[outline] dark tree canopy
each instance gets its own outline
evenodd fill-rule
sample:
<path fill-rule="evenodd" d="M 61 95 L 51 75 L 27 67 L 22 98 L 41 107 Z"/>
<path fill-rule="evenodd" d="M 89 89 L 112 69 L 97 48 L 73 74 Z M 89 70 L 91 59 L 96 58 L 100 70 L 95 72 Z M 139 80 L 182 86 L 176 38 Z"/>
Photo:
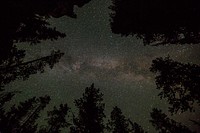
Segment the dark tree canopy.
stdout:
<path fill-rule="evenodd" d="M 185 64 L 175 61 L 174 61 L 168 57 L 166 58 L 158 58 L 152 61 L 153 63 L 150 69 L 153 72 L 157 74 L 155 79 L 156 79 L 157 90 L 158 89 L 162 91 L 159 94 L 160 98 L 166 98 L 168 102 L 171 106 L 169 107 L 169 111 L 172 113 L 176 113 L 179 111 L 185 111 L 189 110 L 191 111 L 194 109 L 192 104 L 196 102 L 199 106 L 200 104 L 200 67 L 199 65 L 191 64 Z"/>
<path fill-rule="evenodd" d="M 1 19 L 0 23 L 1 27 L 0 36 L 0 54 L 1 56 L 0 61 L 7 58 L 8 53 L 9 54 L 14 42 L 24 42 L 24 41 L 33 43 L 37 43 L 41 40 L 52 39 L 50 40 L 58 39 L 58 37 L 63 37 L 66 35 L 62 33 L 61 33 L 54 28 L 49 28 L 49 24 L 46 20 L 50 17 L 60 17 L 64 15 L 72 17 L 76 17 L 76 14 L 74 12 L 74 7 L 75 5 L 79 7 L 81 7 L 90 1 L 91 0 L 42 0 L 44 1 L 38 0 L 28 0 L 30 1 L 24 0 L 5 0 L 7 1 L 3 1 L 0 7 L 1 15 Z"/>
<path fill-rule="evenodd" d="M 55 107 L 51 111 L 47 111 L 47 125 L 42 125 L 39 129 L 36 121 L 39 117 L 39 113 L 43 110 L 50 100 L 49 96 L 40 97 L 38 98 L 34 97 L 27 100 L 19 103 L 19 105 L 15 105 L 11 106 L 10 110 L 6 112 L 3 107 L 6 102 L 10 101 L 13 96 L 19 92 L 4 92 L 0 94 L 0 132 L 5 133 L 12 132 L 12 133 L 16 132 L 25 133 L 60 133 L 61 131 L 65 131 L 75 133 L 101 133 L 109 131 L 115 133 L 145 133 L 141 126 L 136 123 L 134 123 L 129 119 L 125 118 L 120 108 L 114 107 L 109 120 L 106 127 L 104 121 L 105 116 L 104 111 L 105 104 L 103 102 L 103 95 L 99 89 L 94 88 L 94 84 L 90 85 L 92 86 L 86 88 L 82 98 L 75 100 L 75 105 L 78 109 L 78 115 L 74 115 L 74 113 L 70 111 L 70 109 L 67 104 L 60 104 L 59 108 Z M 69 113 L 72 113 L 72 117 L 71 117 Z"/>
<path fill-rule="evenodd" d="M 110 119 L 107 124 L 107 130 L 112 133 L 145 133 L 141 126 L 136 123 L 134 123 L 129 119 L 126 118 L 123 114 L 121 110 L 121 109 L 116 106 L 117 107 L 114 107 L 111 113 L 110 118 Z"/>
<path fill-rule="evenodd" d="M 44 67 L 48 64 L 51 69 L 55 65 L 64 54 L 59 51 L 52 51 L 51 55 L 33 60 L 25 62 L 23 62 L 23 59 L 25 55 L 19 51 L 18 51 L 15 49 L 13 49 L 12 53 L 14 54 L 9 56 L 9 60 L 0 65 L 0 88 L 14 80 L 18 79 L 22 79 L 24 80 L 28 78 L 31 74 L 35 74 L 38 72 L 44 72 Z M 16 56 L 13 56 L 14 55 Z"/>
<path fill-rule="evenodd" d="M 151 117 L 152 119 L 150 121 L 155 128 L 159 133 L 196 133 L 192 131 L 188 128 L 180 123 L 177 122 L 172 119 L 168 118 L 166 114 L 164 114 L 161 110 L 157 109 L 154 108 L 152 112 L 151 113 Z"/>
<path fill-rule="evenodd" d="M 65 15 L 71 17 L 75 18 L 77 16 L 74 12 L 74 6 L 82 7 L 84 5 L 90 1 L 91 0 L 42 0 L 44 1 L 38 0 L 28 0 L 30 1 L 24 0 L 5 0 L 7 1 L 3 1 L 0 7 L 1 15 L 1 32 L 0 37 L 1 45 L 1 52 L 3 52 L 3 50 L 10 50 L 8 49 L 12 47 L 13 39 L 17 42 L 22 41 L 28 41 L 34 43 L 35 43 L 41 40 L 52 39 L 56 39 L 59 37 L 64 37 L 65 35 L 57 31 L 53 28 L 48 27 L 48 25 L 47 18 L 52 17 L 60 17 Z"/>
<path fill-rule="evenodd" d="M 1 24 L 3 26 L 1 31 L 0 40 L 0 48 L 1 46 L 0 53 L 0 63 L 3 63 L 12 53 L 13 55 L 12 50 L 14 48 L 13 43 L 19 42 L 23 42 L 38 43 L 42 40 L 46 40 L 49 39 L 54 40 L 59 38 L 57 37 L 65 37 L 65 34 L 61 33 L 54 28 L 50 28 L 49 25 L 44 17 L 37 15 L 36 16 L 33 12 L 29 12 L 29 10 L 28 9 L 20 12 L 18 12 L 19 9 L 23 10 L 23 6 L 22 8 L 18 7 L 18 10 L 13 7 L 8 7 L 9 10 L 7 12 L 10 14 L 3 14 L 3 18 Z M 9 13 L 13 12 L 13 14 Z M 17 3 L 20 4 L 20 3 L 21 2 Z"/>
<path fill-rule="evenodd" d="M 1 130 L 1 125 L 3 125 L 5 118 L 6 120 L 5 112 L 4 108 L 3 108 L 5 104 L 6 103 L 10 101 L 15 94 L 17 92 L 1 92 L 0 97 L 0 132 Z"/>
<path fill-rule="evenodd" d="M 141 126 L 135 122 L 134 123 L 130 120 L 129 120 L 131 127 L 131 133 L 148 133 L 146 132 L 145 132 Z"/>
<path fill-rule="evenodd" d="M 86 87 L 85 92 L 80 99 L 75 100 L 75 105 L 78 109 L 77 116 L 73 114 L 67 104 L 60 104 L 59 108 L 55 107 L 51 111 L 47 111 L 47 125 L 42 125 L 38 130 L 38 125 L 36 121 L 39 117 L 39 113 L 49 104 L 50 98 L 49 96 L 45 96 L 37 98 L 35 97 L 29 99 L 16 105 L 11 106 L 10 110 L 6 111 L 3 108 L 4 104 L 10 101 L 13 96 L 19 92 L 4 92 L 0 94 L 0 132 L 3 133 L 59 133 L 62 131 L 74 133 L 101 133 L 105 132 L 114 133 L 146 133 L 140 125 L 132 121 L 124 116 L 120 108 L 119 109 L 116 105 L 113 109 L 110 115 L 108 122 L 105 127 L 104 118 L 105 118 L 104 111 L 103 95 L 99 89 L 94 88 L 94 84 L 92 84 L 91 87 Z M 185 126 L 178 122 L 170 118 L 160 110 L 154 108 L 152 112 L 150 113 L 151 117 L 150 121 L 155 128 L 159 133 L 195 133 Z M 199 122 L 195 120 L 191 120 L 194 124 L 199 125 Z M 73 117 L 70 117 L 69 113 L 72 113 Z"/>
<path fill-rule="evenodd" d="M 41 40 L 45 40 L 49 39 L 52 40 L 56 40 L 61 37 L 65 37 L 65 34 L 58 31 L 54 28 L 50 27 L 49 23 L 47 21 L 48 18 L 53 17 L 57 18 L 65 15 L 71 17 L 76 18 L 76 14 L 74 12 L 74 6 L 82 7 L 91 0 L 30 0 L 2 0 L 0 7 L 1 18 L 0 25 L 1 28 L 0 33 L 0 75 L 0 87 L 16 79 L 23 78 L 27 78 L 30 74 L 34 74 L 38 71 L 43 71 L 44 65 L 48 63 L 51 66 L 59 60 L 61 53 L 56 53 L 51 55 L 53 59 L 56 55 L 56 62 L 52 62 L 48 60 L 50 56 L 24 63 L 23 60 L 25 56 L 25 50 L 18 50 L 14 44 L 19 42 L 40 43 Z"/>
<path fill-rule="evenodd" d="M 109 132 L 116 133 L 129 133 L 130 131 L 129 122 L 122 113 L 121 109 L 117 107 L 114 107 L 111 113 L 110 120 L 108 122 L 108 126 L 107 128 Z"/>
<path fill-rule="evenodd" d="M 74 117 L 73 122 L 74 126 L 71 127 L 71 132 L 78 133 L 99 133 L 103 132 L 104 128 L 103 119 L 105 117 L 104 110 L 105 105 L 103 102 L 103 94 L 99 92 L 101 91 L 98 89 L 94 88 L 94 84 L 90 85 L 92 86 L 86 88 L 82 98 L 75 100 L 75 105 L 78 109 L 78 117 Z"/>
<path fill-rule="evenodd" d="M 0 108 L 2 108 L 6 102 L 10 101 L 12 98 L 17 92 L 18 91 L 15 92 L 4 92 L 0 93 Z M 18 93 L 19 93 L 20 92 L 18 92 Z"/>
<path fill-rule="evenodd" d="M 52 111 L 48 111 L 47 114 L 48 116 L 47 121 L 48 125 L 44 128 L 41 128 L 39 131 L 39 133 L 59 133 L 61 132 L 61 128 L 69 127 L 70 124 L 66 121 L 66 116 L 68 115 L 69 111 L 70 108 L 69 108 L 67 104 L 61 104 L 58 110 L 55 106 L 54 109 Z"/>
<path fill-rule="evenodd" d="M 196 44 L 200 42 L 200 4 L 199 0 L 141 0 L 112 0 L 112 4 L 109 8 L 113 11 L 111 14 L 111 28 L 113 33 L 119 34 L 127 36 L 128 35 L 135 35 L 139 38 L 143 39 L 144 44 L 153 44 L 155 45 L 171 43 L 172 44 L 178 44 L 178 43 L 182 44 L 189 43 Z"/>
<path fill-rule="evenodd" d="M 45 107 L 49 102 L 50 101 L 50 97 L 48 96 L 43 96 L 45 97 L 40 97 L 38 98 L 34 97 L 27 100 L 23 102 L 20 102 L 20 104 L 18 106 L 14 105 L 11 107 L 10 111 L 6 112 L 7 113 L 3 112 L 5 114 L 1 115 L 3 116 L 0 120 L 0 127 L 1 127 L 0 131 L 3 133 L 15 133 L 13 132 L 19 133 L 17 132 L 24 133 L 28 133 L 26 132 L 32 133 L 36 132 L 37 128 L 36 120 L 39 116 L 39 114 Z"/>

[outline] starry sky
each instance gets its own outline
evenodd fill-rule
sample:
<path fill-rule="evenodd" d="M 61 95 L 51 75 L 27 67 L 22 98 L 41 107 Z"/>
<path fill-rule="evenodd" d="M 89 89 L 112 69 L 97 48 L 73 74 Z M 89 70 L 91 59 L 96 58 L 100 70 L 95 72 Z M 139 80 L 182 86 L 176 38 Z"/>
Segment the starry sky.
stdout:
<path fill-rule="evenodd" d="M 50 18 L 49 23 L 58 30 L 66 34 L 65 38 L 54 41 L 44 41 L 39 44 L 30 46 L 25 43 L 16 44 L 18 47 L 26 50 L 26 61 L 48 55 L 53 50 L 60 50 L 65 53 L 58 64 L 57 63 L 53 69 L 46 68 L 45 73 L 33 75 L 26 81 L 17 81 L 8 85 L 6 88 L 9 90 L 19 90 L 23 92 L 17 96 L 18 98 L 14 100 L 15 102 L 35 96 L 42 96 L 46 94 L 50 95 L 52 98 L 51 103 L 47 108 L 51 108 L 52 106 L 67 102 L 72 109 L 74 99 L 80 98 L 85 88 L 94 83 L 96 88 L 99 88 L 104 95 L 104 101 L 106 104 L 106 114 L 109 114 L 113 107 L 117 106 L 121 108 L 123 113 L 134 121 L 142 125 L 146 131 L 154 132 L 149 122 L 150 116 L 149 112 L 155 107 L 160 108 L 167 112 L 167 103 L 163 100 L 159 99 L 154 79 L 155 75 L 149 71 L 152 60 L 158 57 L 165 57 L 169 55 L 172 59 L 182 62 L 200 64 L 200 45 L 170 45 L 154 47 L 156 46 L 144 46 L 141 40 L 131 36 L 126 37 L 122 37 L 111 32 L 109 20 L 109 14 L 111 11 L 107 8 L 111 4 L 111 0 L 93 0 L 82 8 L 74 8 L 78 19 L 73 19 L 65 16 L 60 18 Z M 187 123 L 189 117 L 186 112 L 180 117 L 176 117 L 177 120 Z M 194 118 L 197 113 L 193 116 L 189 116 Z"/>

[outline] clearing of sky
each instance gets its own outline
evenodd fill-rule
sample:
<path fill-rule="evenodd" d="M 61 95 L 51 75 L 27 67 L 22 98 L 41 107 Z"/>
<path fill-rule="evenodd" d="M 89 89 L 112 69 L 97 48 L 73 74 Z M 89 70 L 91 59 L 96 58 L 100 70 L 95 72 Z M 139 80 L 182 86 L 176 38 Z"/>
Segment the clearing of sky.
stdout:
<path fill-rule="evenodd" d="M 165 98 L 161 100 L 158 95 L 159 91 L 155 83 L 155 73 L 150 72 L 150 68 L 153 60 L 159 57 L 169 57 L 174 60 L 183 63 L 200 64 L 200 45 L 191 45 L 187 44 L 181 45 L 162 45 L 158 46 L 144 45 L 142 39 L 137 38 L 134 36 L 120 36 L 122 35 L 112 33 L 110 26 L 110 9 L 108 8 L 111 4 L 111 0 L 92 0 L 81 8 L 75 7 L 75 13 L 78 15 L 76 19 L 65 16 L 57 18 L 52 17 L 48 19 L 51 27 L 55 27 L 59 31 L 66 34 L 66 37 L 54 41 L 46 40 L 36 45 L 29 45 L 25 42 L 16 44 L 17 48 L 26 50 L 26 55 L 24 60 L 27 61 L 46 56 L 50 54 L 52 50 L 59 50 L 64 53 L 59 62 L 54 65 L 53 69 L 46 67 L 44 73 L 38 73 L 29 77 L 28 80 L 17 80 L 5 86 L 5 90 L 10 91 L 22 91 L 14 97 L 12 101 L 7 105 L 8 107 L 19 102 L 35 96 L 49 95 L 51 98 L 50 104 L 46 107 L 45 111 L 52 109 L 52 107 L 60 104 L 61 103 L 67 103 L 72 110 L 76 110 L 74 104 L 74 100 L 80 98 L 84 92 L 86 87 L 90 87 L 93 82 L 96 89 L 98 87 L 103 94 L 103 102 L 105 102 L 105 115 L 109 116 L 114 106 L 116 106 L 120 108 L 125 116 L 135 122 L 139 123 L 145 131 L 152 133 L 156 131 L 149 121 L 151 119 L 150 114 L 153 108 L 157 108 L 161 109 L 168 115 L 175 120 L 184 124 L 188 127 L 199 131 L 199 127 L 193 125 L 188 119 L 200 120 L 196 118 L 200 115 L 199 107 L 193 115 L 186 111 L 180 115 L 170 116 L 168 109 L 169 105 Z M 42 116 L 39 121 L 46 118 Z"/>

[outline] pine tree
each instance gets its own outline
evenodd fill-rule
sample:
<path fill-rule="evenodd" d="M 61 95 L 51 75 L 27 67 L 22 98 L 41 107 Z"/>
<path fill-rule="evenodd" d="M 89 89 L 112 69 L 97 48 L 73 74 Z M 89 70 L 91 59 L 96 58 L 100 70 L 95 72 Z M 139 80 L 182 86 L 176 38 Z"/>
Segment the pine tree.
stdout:
<path fill-rule="evenodd" d="M 122 113 L 121 109 L 115 106 L 112 111 L 111 114 L 109 122 L 108 120 L 107 128 L 109 132 L 116 133 L 129 133 L 131 129 L 130 130 L 129 123 L 129 122 Z"/>
<path fill-rule="evenodd" d="M 151 44 L 155 45 L 168 44 L 188 44 L 186 43 L 198 44 L 200 41 L 200 19 L 199 21 L 200 13 L 200 2 L 197 0 L 175 0 L 177 1 L 171 0 L 150 0 L 152 1 L 146 0 L 112 0 L 112 4 L 109 8 L 112 10 L 111 17 L 111 28 L 113 33 L 120 34 L 124 36 L 132 35 L 143 40 L 144 44 Z"/>
<path fill-rule="evenodd" d="M 78 113 L 78 117 L 75 117 L 74 115 L 73 124 L 74 124 L 71 128 L 71 132 L 78 133 L 76 132 L 87 133 L 99 133 L 103 132 L 104 128 L 103 119 L 105 117 L 104 110 L 105 104 L 101 101 L 103 101 L 103 94 L 99 92 L 101 91 L 98 89 L 94 88 L 94 84 L 92 84 L 91 87 L 87 87 L 85 90 L 85 93 L 83 93 L 83 97 L 79 99 L 75 100 L 75 105 L 78 109 L 79 115 Z"/>
<path fill-rule="evenodd" d="M 123 114 L 121 110 L 121 109 L 116 106 L 115 106 L 112 111 L 111 113 L 110 120 L 109 119 L 107 125 L 107 129 L 109 132 L 116 133 L 144 133 L 144 131 L 141 126 L 136 123 L 134 123 L 129 119 L 126 118 Z"/>
<path fill-rule="evenodd" d="M 34 97 L 29 99 L 23 102 L 20 102 L 19 106 L 13 105 L 10 110 L 10 111 L 6 113 L 4 119 L 1 120 L 1 124 L 0 126 L 3 128 L 1 129 L 2 133 L 16 132 L 25 133 L 29 132 L 32 133 L 36 131 L 37 127 L 37 126 L 35 123 L 36 120 L 39 116 L 40 111 L 44 109 L 45 106 L 49 103 L 50 99 L 50 97 L 49 96 L 45 96 L 43 97 L 38 98 Z"/>
<path fill-rule="evenodd" d="M 186 64 L 175 61 L 174 61 L 168 57 L 166 58 L 158 58 L 152 61 L 153 63 L 150 69 L 150 71 L 156 73 L 156 81 L 157 89 L 162 90 L 159 94 L 160 98 L 166 98 L 169 104 L 170 104 L 169 110 L 173 115 L 173 113 L 177 113 L 179 111 L 183 112 L 188 110 L 192 111 L 194 110 L 194 106 L 192 105 L 196 102 L 199 106 L 200 104 L 200 67 L 199 65 L 191 64 Z"/>
<path fill-rule="evenodd" d="M 61 37 L 65 37 L 65 34 L 58 31 L 54 28 L 50 27 L 48 22 L 47 21 L 48 18 L 52 17 L 59 18 L 57 17 L 68 16 L 74 18 L 77 16 L 74 12 L 74 6 L 82 7 L 83 6 L 89 2 L 91 0 L 58 0 L 60 1 L 54 0 L 42 0 L 44 1 L 36 0 L 28 0 L 30 1 L 23 0 L 19 1 L 13 0 L 4 0 L 1 5 L 0 10 L 2 19 L 1 19 L 0 23 L 1 27 L 0 36 L 0 48 L 1 46 L 0 53 L 0 62 L 1 64 L 2 60 L 6 60 L 13 46 L 14 41 L 15 42 L 26 42 L 37 43 L 41 41 L 42 40 L 46 40 L 48 39 L 55 40 Z"/>
<path fill-rule="evenodd" d="M 48 126 L 44 127 L 40 129 L 39 133 L 59 133 L 61 132 L 61 128 L 69 127 L 70 124 L 66 121 L 66 117 L 68 114 L 70 108 L 69 108 L 67 104 L 61 104 L 58 110 L 55 106 L 54 109 L 51 111 L 49 111 L 47 112 L 48 116 L 47 120 L 48 122 Z"/>
<path fill-rule="evenodd" d="M 2 92 L 0 95 L 0 108 L 2 108 L 5 103 L 11 100 L 13 96 L 17 93 L 21 93 L 18 91 L 14 91 L 12 92 Z"/>
<path fill-rule="evenodd" d="M 1 127 L 4 123 L 4 119 L 5 121 L 7 119 L 5 115 L 6 115 L 5 112 L 4 108 L 3 107 L 5 103 L 10 101 L 12 98 L 17 92 L 2 92 L 0 95 L 0 126 Z M 2 131 L 2 129 L 0 128 L 0 131 L 1 133 Z"/>
<path fill-rule="evenodd" d="M 3 66 L 0 66 L 0 84 L 1 88 L 5 85 L 17 79 L 21 79 L 26 80 L 31 74 L 35 74 L 38 72 L 44 72 L 44 69 L 46 65 L 50 65 L 48 66 L 52 69 L 55 63 L 57 63 L 59 60 L 64 54 L 59 51 L 52 51 L 52 54 L 49 56 L 44 57 L 34 60 L 26 62 L 22 62 L 22 61 L 21 57 L 17 58 L 11 59 L 12 60 L 6 63 L 6 61 Z"/>
<path fill-rule="evenodd" d="M 151 117 L 152 119 L 150 121 L 157 131 L 159 131 L 159 133 L 196 133 L 194 132 L 193 132 L 188 128 L 180 123 L 177 122 L 172 119 L 168 118 L 166 114 L 162 113 L 162 111 L 158 109 L 155 109 L 155 107 L 151 113 Z"/>
<path fill-rule="evenodd" d="M 75 18 L 77 16 L 74 12 L 74 6 L 82 7 L 91 0 L 43 0 L 44 1 L 36 0 L 28 0 L 30 1 L 22 0 L 18 1 L 14 0 L 4 0 L 0 7 L 1 16 L 2 18 L 0 22 L 1 27 L 0 34 L 0 90 L 6 84 L 10 82 L 20 78 L 25 79 L 23 78 L 28 78 L 30 74 L 34 74 L 38 71 L 43 71 L 43 65 L 48 62 L 51 67 L 55 62 L 51 62 L 45 61 L 49 57 L 45 57 L 37 59 L 24 63 L 23 60 L 25 56 L 25 50 L 18 50 L 14 44 L 20 42 L 28 42 L 32 44 L 40 43 L 42 39 L 43 40 L 55 40 L 65 37 L 65 34 L 57 31 L 55 27 L 51 27 L 47 20 L 51 17 L 60 17 L 65 15 L 71 17 Z M 56 55 L 60 58 L 59 56 L 63 55 L 60 52 L 55 53 L 50 55 L 53 59 Z"/>
<path fill-rule="evenodd" d="M 48 103 L 49 105 L 50 97 L 46 95 L 47 96 L 41 97 L 40 96 L 37 100 L 37 105 L 35 105 L 34 109 L 29 112 L 29 114 L 27 114 L 26 118 L 22 120 L 20 124 L 20 128 L 19 132 L 23 133 L 27 133 L 27 132 L 31 133 L 36 132 L 37 128 L 37 124 L 35 123 L 36 121 L 39 117 L 39 113 L 45 108 Z"/>

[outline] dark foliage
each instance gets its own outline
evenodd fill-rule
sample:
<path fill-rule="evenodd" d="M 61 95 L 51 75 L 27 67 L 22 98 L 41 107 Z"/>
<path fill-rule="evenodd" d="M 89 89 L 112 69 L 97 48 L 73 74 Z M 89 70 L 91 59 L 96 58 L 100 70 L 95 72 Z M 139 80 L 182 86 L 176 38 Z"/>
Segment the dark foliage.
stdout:
<path fill-rule="evenodd" d="M 74 6 L 82 7 L 91 0 L 32 0 L 26 1 L 28 0 L 7 0 L 1 2 L 0 8 L 1 18 L 0 24 L 1 28 L 0 33 L 0 89 L 5 85 L 16 79 L 28 79 L 29 75 L 37 73 L 37 71 L 43 72 L 45 64 L 49 64 L 50 68 L 57 62 L 63 54 L 58 51 L 49 56 L 27 62 L 23 62 L 25 55 L 25 50 L 18 50 L 14 44 L 20 42 L 28 42 L 32 44 L 40 43 L 41 40 L 45 40 L 49 39 L 52 40 L 56 40 L 61 37 L 61 38 L 65 37 L 65 34 L 58 31 L 54 28 L 50 27 L 49 23 L 46 21 L 50 17 L 60 17 L 65 15 L 71 17 L 75 18 L 77 16 L 74 12 Z"/>
<path fill-rule="evenodd" d="M 19 51 L 18 52 L 15 48 L 12 52 L 16 55 L 14 56 L 10 55 L 9 61 L 6 62 L 6 61 L 1 65 L 0 66 L 0 83 L 1 87 L 17 79 L 22 79 L 24 80 L 30 77 L 28 75 L 35 74 L 38 72 L 44 72 L 44 67 L 48 64 L 50 68 L 53 68 L 54 64 L 58 62 L 59 60 L 64 54 L 59 51 L 53 51 L 50 56 L 43 57 L 41 58 L 26 62 L 23 62 L 23 60 L 24 54 Z"/>
<path fill-rule="evenodd" d="M 90 1 L 91 0 L 35 0 L 28 0 L 30 1 L 24 0 L 8 0 L 1 2 L 0 10 L 1 14 L 1 19 L 0 23 L 1 27 L 0 36 L 0 62 L 1 64 L 2 60 L 6 60 L 13 46 L 13 42 L 26 42 L 37 43 L 41 41 L 39 40 L 44 40 L 49 39 L 54 40 L 65 36 L 65 34 L 61 33 L 54 28 L 50 28 L 49 24 L 46 20 L 50 17 L 60 17 L 65 15 L 71 17 L 75 18 L 77 16 L 74 12 L 74 6 L 82 7 L 84 5 Z"/>
<path fill-rule="evenodd" d="M 28 133 L 26 132 L 32 133 L 36 132 L 37 128 L 37 124 L 35 124 L 36 119 L 40 116 L 39 115 L 40 111 L 44 109 L 47 104 L 49 103 L 50 99 L 50 97 L 48 96 L 38 98 L 34 97 L 25 101 L 26 102 L 20 102 L 19 106 L 13 105 L 8 113 L 4 113 L 3 117 L 1 117 L 0 126 L 1 127 L 0 131 L 3 133 L 19 133 L 17 132 L 24 133 Z"/>
<path fill-rule="evenodd" d="M 59 133 L 61 132 L 61 128 L 69 127 L 70 124 L 66 121 L 66 117 L 68 114 L 70 108 L 69 108 L 67 104 L 61 104 L 59 109 L 58 110 L 55 106 L 54 109 L 51 111 L 49 111 L 47 112 L 48 118 L 47 117 L 48 122 L 48 126 L 44 127 L 40 129 L 39 133 Z"/>
<path fill-rule="evenodd" d="M 121 109 L 117 107 L 114 107 L 111 113 L 110 119 L 107 124 L 107 129 L 109 132 L 116 133 L 144 133 L 144 131 L 137 123 L 133 123 L 130 119 L 125 118 L 125 117 L 122 113 Z"/>
<path fill-rule="evenodd" d="M 170 43 L 173 44 L 182 44 L 189 43 L 196 44 L 200 42 L 200 4 L 199 0 L 150 0 L 112 0 L 112 6 L 109 7 L 113 11 L 111 14 L 111 28 L 113 33 L 119 34 L 127 36 L 128 35 L 135 35 L 139 38 L 143 39 L 144 44 L 150 44 L 157 45 Z"/>
<path fill-rule="evenodd" d="M 3 122 L 6 118 L 5 113 L 4 107 L 3 109 L 4 104 L 10 101 L 15 94 L 16 93 L 18 92 L 1 92 L 0 97 L 0 132 L 1 130 L 1 125 L 3 125 L 2 121 Z"/>
<path fill-rule="evenodd" d="M 109 132 L 116 133 L 129 133 L 130 131 L 128 118 L 127 120 L 124 115 L 122 113 L 121 109 L 117 107 L 114 107 L 111 113 L 110 120 L 108 121 L 107 128 Z"/>
<path fill-rule="evenodd" d="M 152 113 L 151 111 L 151 116 L 152 120 L 150 120 L 150 121 L 157 131 L 159 131 L 159 133 L 196 133 L 194 132 L 193 132 L 188 128 L 180 123 L 177 122 L 169 118 L 168 118 L 166 114 L 162 113 L 162 111 L 154 108 L 153 111 Z"/>
<path fill-rule="evenodd" d="M 103 120 L 104 116 L 105 118 L 104 110 L 105 104 L 101 101 L 103 101 L 103 94 L 99 92 L 101 91 L 98 89 L 94 88 L 94 84 L 92 84 L 91 87 L 87 87 L 85 90 L 85 93 L 83 93 L 83 97 L 77 100 L 75 100 L 75 105 L 78 109 L 79 112 L 78 117 L 76 117 L 74 116 L 73 120 L 73 124 L 74 124 L 71 128 L 71 132 L 76 133 L 99 133 L 103 132 L 104 127 Z"/>
<path fill-rule="evenodd" d="M 130 119 L 129 121 L 131 125 L 131 133 L 148 133 L 146 132 L 145 132 L 141 126 L 135 122 L 133 123 Z"/>
<path fill-rule="evenodd" d="M 17 92 L 2 92 L 0 95 L 0 108 L 2 108 L 6 102 L 10 101 L 15 94 L 20 92 L 15 91 Z"/>
<path fill-rule="evenodd" d="M 200 104 L 200 67 L 199 65 L 191 64 L 185 64 L 175 61 L 174 61 L 168 57 L 166 58 L 158 58 L 154 60 L 152 65 L 150 69 L 152 73 L 153 72 L 157 74 L 156 79 L 157 90 L 158 89 L 162 91 L 159 94 L 160 98 L 166 98 L 168 102 L 171 106 L 170 105 L 169 110 L 172 114 L 174 113 L 178 113 L 176 112 L 181 111 L 183 112 L 188 110 L 192 111 L 194 109 L 192 104 L 196 102 L 199 106 Z"/>
<path fill-rule="evenodd" d="M 34 44 L 38 43 L 42 40 L 46 40 L 48 39 L 55 40 L 59 38 L 57 37 L 65 37 L 65 34 L 59 32 L 54 28 L 50 28 L 49 25 L 43 17 L 34 15 L 26 14 L 31 16 L 25 16 L 27 17 L 26 19 L 28 20 L 15 20 L 15 19 L 11 17 L 9 21 L 11 21 L 10 23 L 6 21 L 3 28 L 7 28 L 3 31 L 1 31 L 2 33 L 0 36 L 0 48 L 1 46 L 0 53 L 0 63 L 2 63 L 5 61 L 7 61 L 10 56 L 14 54 L 12 50 L 16 47 L 12 45 L 14 44 L 12 43 L 23 42 L 27 42 L 34 43 Z M 19 17 L 15 18 L 18 19 L 22 19 Z M 17 24 L 13 23 L 17 21 L 18 22 Z M 22 14 L 15 14 L 17 16 Z M 15 24 L 17 26 L 13 27 Z M 13 26 L 11 27 L 9 27 L 11 25 Z"/>
<path fill-rule="evenodd" d="M 18 106 L 13 105 L 8 112 L 4 112 L 3 105 L 10 100 L 17 92 L 5 92 L 0 94 L 0 133 L 37 133 L 35 132 L 43 133 L 60 133 L 62 129 L 74 133 L 100 133 L 106 131 L 114 133 L 146 133 L 140 125 L 131 121 L 124 116 L 120 108 L 114 107 L 111 113 L 110 118 L 106 126 L 104 125 L 103 118 L 105 118 L 104 111 L 104 105 L 102 96 L 103 96 L 99 89 L 94 88 L 94 83 L 91 86 L 86 88 L 82 98 L 75 100 L 75 104 L 78 109 L 78 116 L 73 115 L 72 120 L 72 125 L 71 121 L 67 121 L 66 117 L 69 118 L 69 108 L 67 104 L 61 104 L 59 108 L 54 107 L 52 111 L 47 111 L 47 125 L 40 128 L 38 132 L 36 120 L 39 118 L 39 113 L 43 110 L 50 100 L 49 96 L 40 97 L 38 98 L 34 97 L 27 100 L 23 102 L 20 102 Z M 155 128 L 159 133 L 194 133 L 190 129 L 183 125 L 167 117 L 162 111 L 157 109 L 153 109 L 151 113 L 151 119 L 150 121 Z M 194 124 L 199 125 L 199 121 L 191 120 Z"/>
<path fill-rule="evenodd" d="M 195 120 L 191 120 L 190 118 L 190 121 L 194 123 L 194 124 L 199 126 L 200 128 L 200 122 L 199 122 Z"/>
<path fill-rule="evenodd" d="M 13 36 L 13 39 L 15 43 L 22 42 L 30 42 L 32 44 L 40 43 L 41 40 L 46 40 L 48 39 L 53 40 L 57 40 L 59 36 L 60 37 L 62 38 L 65 37 L 65 34 L 55 30 L 57 29 L 55 27 L 50 29 L 50 26 L 48 22 L 47 22 L 45 18 L 37 15 L 36 15 L 32 17 L 29 16 L 23 23 L 20 23 L 20 24 L 16 32 L 15 31 L 15 36 Z"/>

